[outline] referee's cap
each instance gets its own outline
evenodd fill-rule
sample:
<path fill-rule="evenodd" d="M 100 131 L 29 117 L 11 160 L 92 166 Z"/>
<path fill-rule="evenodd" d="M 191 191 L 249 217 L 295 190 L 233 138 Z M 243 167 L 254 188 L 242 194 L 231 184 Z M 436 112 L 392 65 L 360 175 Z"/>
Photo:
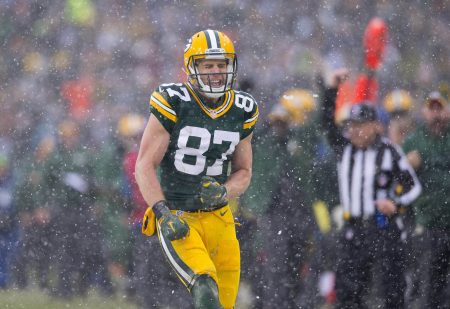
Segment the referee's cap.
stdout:
<path fill-rule="evenodd" d="M 348 119 L 348 121 L 353 122 L 366 122 L 377 121 L 378 119 L 377 112 L 374 107 L 374 106 L 369 103 L 363 102 L 364 103 L 356 104 L 352 105 Z"/>

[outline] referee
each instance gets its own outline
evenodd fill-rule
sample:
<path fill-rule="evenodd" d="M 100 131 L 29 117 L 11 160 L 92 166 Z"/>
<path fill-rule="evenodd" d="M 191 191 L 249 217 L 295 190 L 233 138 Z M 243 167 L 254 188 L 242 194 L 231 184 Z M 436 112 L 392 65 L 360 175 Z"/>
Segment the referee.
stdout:
<path fill-rule="evenodd" d="M 367 294 L 371 278 L 371 269 L 374 262 L 380 263 L 383 296 L 386 308 L 404 308 L 404 293 L 406 284 L 404 274 L 406 260 L 404 255 L 405 251 L 406 234 L 402 220 L 398 213 L 400 207 L 408 205 L 418 197 L 422 189 L 413 170 L 408 163 L 402 151 L 380 135 L 383 131 L 375 109 L 372 105 L 365 103 L 352 106 L 343 134 L 336 125 L 334 119 L 338 84 L 346 75 L 345 71 L 337 71 L 330 87 L 322 86 L 323 97 L 323 105 L 321 121 L 328 139 L 338 158 L 338 179 L 341 204 L 344 210 L 344 226 L 339 236 L 336 278 L 337 308 L 367 308 L 363 298 Z"/>

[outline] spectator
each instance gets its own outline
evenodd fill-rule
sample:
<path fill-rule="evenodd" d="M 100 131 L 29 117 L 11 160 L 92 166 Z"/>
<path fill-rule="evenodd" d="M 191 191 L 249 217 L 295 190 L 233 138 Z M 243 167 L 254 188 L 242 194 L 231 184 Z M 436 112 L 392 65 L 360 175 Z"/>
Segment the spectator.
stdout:
<path fill-rule="evenodd" d="M 450 159 L 449 155 L 450 151 L 450 110 L 446 99 L 438 92 L 432 92 L 426 99 L 422 111 L 425 123 L 419 126 L 405 141 L 403 146 L 406 152 L 411 165 L 416 169 L 423 186 L 423 194 L 414 204 L 418 226 L 424 226 L 429 236 L 431 260 L 427 261 L 429 270 L 430 281 L 427 296 L 427 308 L 446 308 L 450 306 L 449 297 L 446 293 L 446 288 L 449 277 L 450 259 L 450 196 L 448 190 L 450 186 Z"/>
<path fill-rule="evenodd" d="M 312 176 L 313 161 L 315 157 L 315 148 L 319 140 L 310 123 L 310 118 L 315 108 L 316 104 L 311 92 L 303 89 L 290 89 L 281 96 L 279 103 L 274 106 L 269 114 L 269 123 L 265 132 L 259 132 L 255 145 L 253 172 L 254 177 L 251 186 L 242 201 L 242 207 L 251 211 L 258 216 L 259 223 L 258 238 L 262 239 L 261 249 L 257 249 L 261 258 L 261 279 L 264 286 L 257 288 L 257 294 L 261 293 L 261 298 L 257 306 L 264 308 L 272 308 L 276 307 L 293 308 L 306 305 L 311 306 L 314 300 L 309 297 L 306 304 L 297 304 L 299 295 L 306 294 L 306 290 L 303 269 L 307 263 L 310 252 L 314 222 L 312 211 L 312 189 L 313 185 Z"/>
<path fill-rule="evenodd" d="M 107 269 L 107 263 L 105 257 L 105 252 L 102 242 L 103 237 L 98 215 L 94 206 L 92 193 L 94 192 L 93 171 L 91 155 L 82 142 L 82 132 L 80 126 L 72 120 L 63 120 L 59 126 L 60 145 L 47 162 L 45 173 L 45 178 L 51 190 L 51 201 L 55 206 L 55 213 L 53 221 L 56 237 L 58 282 L 54 295 L 59 297 L 68 298 L 78 295 L 85 295 L 91 283 L 98 284 L 105 294 L 112 294 L 112 286 Z"/>
<path fill-rule="evenodd" d="M 51 189 L 46 186 L 46 179 L 44 179 L 45 166 L 55 147 L 55 142 L 53 138 L 49 136 L 43 136 L 39 142 L 35 150 L 27 160 L 27 164 L 22 167 L 22 180 L 18 186 L 17 197 L 18 206 L 20 213 L 22 234 L 18 256 L 16 263 L 16 273 L 18 288 L 25 288 L 28 284 L 28 278 L 32 270 L 35 269 L 37 274 L 39 288 L 44 289 L 49 288 L 49 273 L 52 260 L 55 258 L 54 251 L 55 231 L 51 226 L 53 212 L 52 205 L 48 199 Z"/>
<path fill-rule="evenodd" d="M 126 215 L 125 200 L 122 196 L 121 191 L 122 182 L 121 163 L 121 158 L 123 154 L 123 150 L 117 138 L 115 137 L 105 137 L 108 139 L 97 148 L 96 155 L 93 159 L 94 163 L 93 174 L 95 200 L 92 207 L 93 213 L 97 216 L 101 229 L 102 241 L 102 245 L 104 249 L 105 258 L 110 274 L 117 280 L 123 279 L 125 275 L 125 266 L 128 261 L 127 253 L 129 250 Z"/>

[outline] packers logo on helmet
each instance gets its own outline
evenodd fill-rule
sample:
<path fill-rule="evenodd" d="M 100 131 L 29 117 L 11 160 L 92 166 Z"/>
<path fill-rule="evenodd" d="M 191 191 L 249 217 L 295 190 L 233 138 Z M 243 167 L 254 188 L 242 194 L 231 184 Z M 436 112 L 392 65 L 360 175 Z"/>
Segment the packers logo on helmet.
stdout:
<path fill-rule="evenodd" d="M 391 113 L 400 112 L 404 112 L 408 111 L 412 108 L 413 100 L 410 94 L 405 90 L 400 89 L 396 89 L 391 92 L 387 95 L 386 96 L 383 102 L 384 107 L 387 112 Z"/>
<path fill-rule="evenodd" d="M 237 58 L 235 53 L 234 46 L 230 39 L 224 33 L 217 31 L 208 29 L 194 34 L 189 40 L 184 51 L 184 64 L 186 73 L 187 73 L 189 82 L 205 95 L 212 98 L 217 98 L 221 96 L 227 91 L 231 89 L 235 80 L 237 71 Z M 199 73 L 197 65 L 200 59 L 222 60 L 226 60 L 226 73 L 209 73 L 203 74 Z M 219 74 L 225 75 L 225 82 L 219 87 L 215 87 L 211 84 L 210 75 Z"/>

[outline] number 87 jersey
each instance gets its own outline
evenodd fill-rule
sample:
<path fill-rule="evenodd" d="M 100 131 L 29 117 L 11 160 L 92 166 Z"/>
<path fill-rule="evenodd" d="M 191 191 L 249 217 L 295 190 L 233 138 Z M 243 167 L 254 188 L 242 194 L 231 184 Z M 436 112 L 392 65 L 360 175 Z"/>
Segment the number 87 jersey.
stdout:
<path fill-rule="evenodd" d="M 174 209 L 187 210 L 194 210 L 200 208 L 197 199 L 200 187 L 201 177 L 205 175 L 212 176 L 220 183 L 224 183 L 228 176 L 230 160 L 237 144 L 253 132 L 259 113 L 257 104 L 252 96 L 244 92 L 229 90 L 223 95 L 214 109 L 205 105 L 189 83 L 163 84 L 152 94 L 150 101 L 151 112 L 160 122 L 170 135 L 170 140 L 168 148 L 160 166 L 160 180 L 166 199 L 172 204 Z"/>

